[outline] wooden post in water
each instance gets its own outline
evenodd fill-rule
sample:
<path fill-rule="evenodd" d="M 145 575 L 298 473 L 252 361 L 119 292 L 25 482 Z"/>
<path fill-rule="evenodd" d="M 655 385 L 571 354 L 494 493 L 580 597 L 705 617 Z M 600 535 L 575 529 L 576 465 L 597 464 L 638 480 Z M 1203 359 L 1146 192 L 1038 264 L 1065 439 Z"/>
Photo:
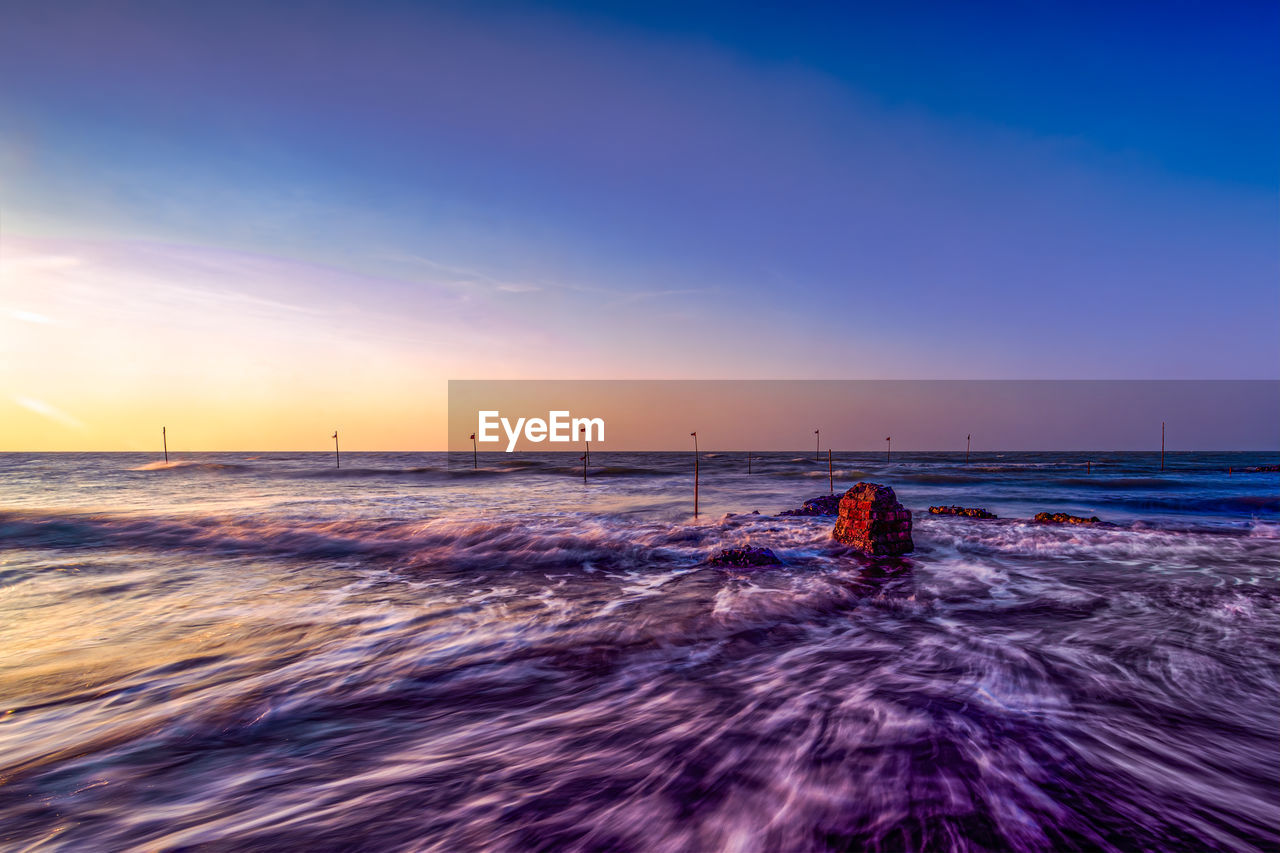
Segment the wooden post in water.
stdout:
<path fill-rule="evenodd" d="M 965 459 L 966 465 L 969 461 L 971 442 L 971 434 L 968 433 L 966 443 L 966 457 Z"/>
<path fill-rule="evenodd" d="M 832 453 L 831 449 L 829 447 L 828 454 L 829 482 L 829 493 L 834 496 L 833 476 Z"/>
<path fill-rule="evenodd" d="M 815 461 L 819 461 L 820 457 L 820 429 L 815 429 Z"/>
<path fill-rule="evenodd" d="M 695 450 L 695 482 L 694 505 L 694 517 L 696 518 L 698 514 L 699 492 L 699 458 L 697 440 L 697 434 L 696 431 L 689 434 L 694 438 Z"/>
<path fill-rule="evenodd" d="M 583 479 L 584 487 L 587 483 L 587 457 L 585 454 L 579 458 L 583 463 Z"/>
<path fill-rule="evenodd" d="M 891 436 L 886 437 L 887 446 L 886 455 L 886 462 L 890 461 L 891 447 Z"/>
<path fill-rule="evenodd" d="M 335 467 L 340 469 L 340 462 L 338 438 L 338 433 L 336 429 L 332 436 L 335 442 Z"/>
<path fill-rule="evenodd" d="M 470 438 L 473 443 L 473 470 L 478 470 L 478 455 L 476 433 L 471 433 Z"/>
<path fill-rule="evenodd" d="M 749 476 L 752 472 L 752 455 L 750 450 L 747 454 L 748 456 L 748 470 Z"/>
<path fill-rule="evenodd" d="M 1087 460 L 1087 473 L 1091 473 L 1091 460 Z"/>
<path fill-rule="evenodd" d="M 167 453 L 167 428 L 162 425 L 162 439 L 164 454 L 164 459 L 167 464 L 169 460 Z"/>
<path fill-rule="evenodd" d="M 1161 469 L 1162 473 L 1165 469 L 1165 422 L 1162 421 L 1161 459 Z"/>
<path fill-rule="evenodd" d="M 579 427 L 579 436 L 584 439 L 585 448 L 585 452 L 581 459 L 583 463 L 583 476 L 584 484 L 586 483 L 587 475 L 587 467 L 589 463 L 589 442 L 586 438 L 587 433 L 585 427 Z"/>

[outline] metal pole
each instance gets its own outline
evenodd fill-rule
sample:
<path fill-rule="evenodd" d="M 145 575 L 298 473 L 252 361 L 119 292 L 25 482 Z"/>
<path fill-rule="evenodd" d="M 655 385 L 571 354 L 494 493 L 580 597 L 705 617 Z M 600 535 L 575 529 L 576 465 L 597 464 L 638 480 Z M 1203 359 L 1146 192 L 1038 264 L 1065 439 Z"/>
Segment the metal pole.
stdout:
<path fill-rule="evenodd" d="M 166 464 L 169 461 L 167 451 L 167 428 L 162 426 L 162 439 L 164 451 L 164 457 Z"/>
<path fill-rule="evenodd" d="M 471 434 L 471 439 L 473 443 L 473 470 L 478 470 L 478 457 L 476 433 Z"/>
<path fill-rule="evenodd" d="M 587 483 L 587 457 L 585 454 L 579 458 L 583 463 L 583 479 L 584 487 Z"/>
<path fill-rule="evenodd" d="M 335 467 L 340 469 L 339 443 L 338 442 L 338 433 L 335 429 L 333 436 L 335 443 Z"/>
<path fill-rule="evenodd" d="M 816 429 L 814 435 L 815 433 L 815 461 L 818 461 L 820 458 L 820 429 Z"/>
<path fill-rule="evenodd" d="M 829 482 L 829 493 L 834 496 L 833 475 L 832 451 L 829 447 L 828 454 Z"/>
<path fill-rule="evenodd" d="M 887 445 L 886 456 L 886 462 L 890 461 L 891 445 L 891 436 L 886 438 Z"/>
<path fill-rule="evenodd" d="M 696 518 L 698 514 L 699 494 L 699 459 L 697 439 L 696 431 L 689 434 L 694 438 L 695 448 L 695 484 L 694 507 L 694 517 Z"/>
<path fill-rule="evenodd" d="M 752 455 L 750 451 L 748 451 L 748 473 L 751 474 L 752 472 Z"/>
<path fill-rule="evenodd" d="M 1162 473 L 1165 469 L 1165 422 L 1162 421 L 1161 457 L 1161 469 Z"/>
<path fill-rule="evenodd" d="M 968 434 L 966 444 L 966 459 L 965 457 L 966 465 L 969 461 L 971 441 L 971 434 Z"/>

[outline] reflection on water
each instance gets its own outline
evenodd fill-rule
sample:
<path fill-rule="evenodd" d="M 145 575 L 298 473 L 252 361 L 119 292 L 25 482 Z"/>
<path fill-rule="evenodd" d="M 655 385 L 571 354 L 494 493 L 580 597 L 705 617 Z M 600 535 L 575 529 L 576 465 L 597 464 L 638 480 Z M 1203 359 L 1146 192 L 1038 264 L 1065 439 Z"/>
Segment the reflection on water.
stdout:
<path fill-rule="evenodd" d="M 804 456 L 757 460 L 748 478 L 728 453 L 703 462 L 703 517 L 690 519 L 684 456 L 615 455 L 585 489 L 567 456 L 451 473 L 438 455 L 355 454 L 340 474 L 310 455 L 222 455 L 157 468 L 149 457 L 114 455 L 0 456 L 0 847 L 79 850 L 208 849 L 1032 850 L 1093 849 L 1266 850 L 1280 845 L 1280 542 L 1276 474 L 1224 475 L 1270 459 L 1185 455 L 1162 477 L 1147 456 L 1094 457 L 1090 479 L 1065 460 L 1030 454 L 993 458 L 841 459 L 841 477 L 889 481 L 917 514 L 916 553 L 901 562 L 871 563 L 830 541 L 830 519 L 771 516 L 824 489 L 826 472 Z M 770 546 L 788 565 L 776 571 L 724 572 L 699 565 L 714 549 L 745 544 Z M 1061 528 L 1016 520 L 1043 509 L 1102 515 L 1117 528 Z M 985 506 L 1003 517 L 993 522 L 919 515 L 930 502 Z"/>

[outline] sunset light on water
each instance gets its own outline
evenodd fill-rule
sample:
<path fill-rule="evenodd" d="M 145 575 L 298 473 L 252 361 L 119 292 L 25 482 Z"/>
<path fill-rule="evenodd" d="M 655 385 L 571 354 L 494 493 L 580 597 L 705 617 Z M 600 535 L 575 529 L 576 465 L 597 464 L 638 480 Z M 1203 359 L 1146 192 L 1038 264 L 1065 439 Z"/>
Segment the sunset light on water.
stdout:
<path fill-rule="evenodd" d="M 1280 11 L 1273 5 L 408 3 L 0 2 L 0 851 L 621 851 L 783 853 L 798 851 L 1270 851 L 1280 847 L 1280 371 Z"/>

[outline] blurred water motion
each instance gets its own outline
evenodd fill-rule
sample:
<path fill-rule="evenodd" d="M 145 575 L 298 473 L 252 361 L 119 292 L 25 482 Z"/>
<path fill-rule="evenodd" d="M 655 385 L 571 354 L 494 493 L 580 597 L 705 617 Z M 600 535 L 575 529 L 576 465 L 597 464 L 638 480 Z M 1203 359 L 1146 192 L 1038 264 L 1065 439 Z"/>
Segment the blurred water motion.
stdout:
<path fill-rule="evenodd" d="M 1095 454 L 1087 458 L 1043 454 L 973 455 L 837 456 L 837 486 L 863 478 L 891 484 L 916 515 L 916 552 L 901 563 L 873 564 L 830 541 L 831 519 L 772 516 L 826 490 L 826 467 L 799 453 L 757 456 L 707 455 L 702 462 L 702 516 L 692 520 L 690 454 L 598 454 L 586 487 L 575 455 L 490 458 L 481 472 L 450 471 L 439 454 L 345 454 L 340 471 L 323 454 L 200 454 L 160 466 L 149 455 L 0 455 L 0 846 L 13 849 L 604 850 L 1259 850 L 1280 846 L 1280 475 L 1225 473 L 1274 460 L 1242 454 L 1177 454 L 1163 476 L 1153 455 Z M 769 546 L 787 566 L 753 573 L 700 566 L 719 547 Z M 1100 516 L 1119 526 L 1066 528 L 1019 521 L 1042 509 Z M 1000 521 L 927 516 L 929 503 L 988 507 Z"/>

